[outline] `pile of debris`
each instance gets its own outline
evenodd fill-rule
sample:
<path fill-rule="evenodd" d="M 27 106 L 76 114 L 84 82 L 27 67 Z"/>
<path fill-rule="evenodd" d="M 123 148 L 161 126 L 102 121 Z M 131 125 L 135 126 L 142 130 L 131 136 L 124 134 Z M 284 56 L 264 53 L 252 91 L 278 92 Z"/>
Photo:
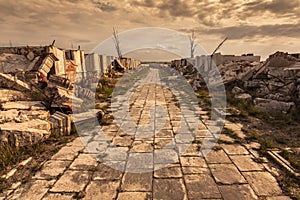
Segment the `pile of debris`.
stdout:
<path fill-rule="evenodd" d="M 204 85 L 205 83 L 224 84 L 227 90 L 231 91 L 234 94 L 235 98 L 242 99 L 253 102 L 257 108 L 270 112 L 281 112 L 286 113 L 300 107 L 300 59 L 295 54 L 291 55 L 287 53 L 277 52 L 271 56 L 264 62 L 260 62 L 253 60 L 241 60 L 227 61 L 214 67 L 214 63 L 211 61 L 211 57 L 207 55 L 204 65 L 199 66 L 198 67 L 194 59 L 185 59 L 172 61 L 170 66 L 181 72 L 196 90 L 198 86 Z M 218 75 L 222 75 L 222 82 L 218 83 L 214 83 Z M 198 74 L 196 68 L 201 73 L 202 77 Z"/>
<path fill-rule="evenodd" d="M 65 135 L 69 135 L 71 131 L 71 120 L 74 109 L 94 109 L 93 105 L 88 105 L 85 103 L 95 99 L 95 91 L 99 81 L 96 75 L 98 71 L 104 74 L 104 69 L 97 68 L 99 65 L 97 58 L 91 62 L 94 65 L 88 67 L 94 71 L 87 71 L 85 60 L 85 55 L 83 51 L 79 49 L 75 50 L 64 50 L 51 45 L 42 47 L 0 47 L 0 145 L 5 143 L 14 147 L 31 145 L 46 139 L 52 134 Z M 140 65 L 140 62 L 129 58 L 118 58 L 109 63 L 110 74 L 116 73 L 134 68 Z M 102 55 L 94 56 L 96 58 Z"/>
<path fill-rule="evenodd" d="M 198 91 L 199 89 L 205 85 L 204 79 L 202 77 L 195 67 L 194 68 L 193 64 L 186 59 L 180 59 L 182 60 L 177 60 L 171 61 L 171 63 L 170 67 L 175 69 L 183 76 L 187 79 L 187 81 L 192 87 L 194 91 Z"/>
<path fill-rule="evenodd" d="M 291 111 L 300 106 L 300 60 L 298 60 L 294 57 L 287 53 L 277 52 L 272 55 L 254 71 L 252 71 L 253 76 L 245 77 L 240 81 L 243 81 L 243 89 L 253 96 L 254 104 L 259 108 L 269 112 L 281 112 L 286 113 Z"/>

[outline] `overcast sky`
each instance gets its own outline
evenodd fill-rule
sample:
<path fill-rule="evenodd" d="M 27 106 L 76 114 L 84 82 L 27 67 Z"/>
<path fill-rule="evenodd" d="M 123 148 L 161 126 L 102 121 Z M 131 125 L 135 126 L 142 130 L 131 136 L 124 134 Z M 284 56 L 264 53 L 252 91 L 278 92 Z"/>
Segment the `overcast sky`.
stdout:
<path fill-rule="evenodd" d="M 112 35 L 113 26 L 120 32 L 126 31 L 137 28 L 150 27 L 158 27 L 171 29 L 188 35 L 195 29 L 198 43 L 210 54 L 225 37 L 229 39 L 219 50 L 224 54 L 233 54 L 254 53 L 260 55 L 265 59 L 267 55 L 271 54 L 278 50 L 288 52 L 300 52 L 300 0 L 173 0 L 113 0 L 109 1 L 95 0 L 28 0 L 21 1 L 13 0 L 0 0 L 0 27 L 1 33 L 0 46 L 8 46 L 10 42 L 14 45 L 46 45 L 51 43 L 55 38 L 57 46 L 65 48 L 75 47 L 79 45 L 88 52 L 92 50 L 100 43 Z"/>

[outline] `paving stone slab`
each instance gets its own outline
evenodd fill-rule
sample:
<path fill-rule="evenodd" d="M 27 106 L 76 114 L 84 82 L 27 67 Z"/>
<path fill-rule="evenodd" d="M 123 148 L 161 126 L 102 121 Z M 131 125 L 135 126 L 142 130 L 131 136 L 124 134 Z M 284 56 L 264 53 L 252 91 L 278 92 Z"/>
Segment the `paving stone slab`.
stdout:
<path fill-rule="evenodd" d="M 70 167 L 70 169 L 75 170 L 94 170 L 95 168 L 98 164 L 96 157 L 90 154 L 79 154 L 79 155 L 72 163 Z"/>
<path fill-rule="evenodd" d="M 221 144 L 221 146 L 227 154 L 232 155 L 244 155 L 249 154 L 249 153 L 246 148 L 245 148 L 242 146 L 238 144 Z"/>
<path fill-rule="evenodd" d="M 240 131 L 241 130 L 243 126 L 241 124 L 233 123 L 228 122 L 230 123 L 225 123 L 225 126 L 224 127 L 233 131 Z"/>
<path fill-rule="evenodd" d="M 187 199 L 186 192 L 186 190 L 182 179 L 154 179 L 153 184 L 153 199 L 156 200 L 167 199 L 178 200 L 182 200 Z"/>
<path fill-rule="evenodd" d="M 152 182 L 153 174 L 151 173 L 125 173 L 123 177 L 121 187 L 122 191 L 130 191 L 134 192 L 141 191 L 151 191 L 152 189 Z"/>
<path fill-rule="evenodd" d="M 178 178 L 182 177 L 182 172 L 179 164 L 174 164 L 166 166 L 163 164 L 159 164 L 154 166 L 155 169 L 154 174 L 155 179 L 156 178 Z"/>
<path fill-rule="evenodd" d="M 83 200 L 101 200 L 111 200 L 117 197 L 117 191 L 119 187 L 120 181 L 112 181 L 104 180 L 102 181 L 93 181 L 87 186 L 86 190 L 86 194 Z"/>
<path fill-rule="evenodd" d="M 213 175 L 217 183 L 226 184 L 237 184 L 246 183 L 246 180 L 238 170 L 235 165 L 231 164 L 209 164 L 209 168 L 210 168 Z"/>
<path fill-rule="evenodd" d="M 290 200 L 292 199 L 288 196 L 275 196 L 271 197 L 267 197 L 266 200 Z"/>
<path fill-rule="evenodd" d="M 142 192 L 122 192 L 118 194 L 118 196 L 117 200 L 150 200 L 152 199 L 151 194 L 152 193 Z"/>
<path fill-rule="evenodd" d="M 79 137 L 75 139 L 71 142 L 66 145 L 66 146 L 77 147 L 84 147 L 85 146 L 81 137 Z"/>
<path fill-rule="evenodd" d="M 222 142 L 230 143 L 234 143 L 235 139 L 234 139 L 229 136 L 224 134 L 220 134 L 218 138 L 219 141 Z"/>
<path fill-rule="evenodd" d="M 193 200 L 204 199 L 222 198 L 216 183 L 214 181 L 210 174 L 195 174 L 193 175 L 185 175 L 184 177 L 188 193 L 188 198 Z"/>
<path fill-rule="evenodd" d="M 50 159 L 55 160 L 70 160 L 72 161 L 77 156 L 79 152 L 83 150 L 83 147 L 72 147 L 66 146 L 62 148 Z"/>
<path fill-rule="evenodd" d="M 207 173 L 209 172 L 209 168 L 207 167 L 182 167 L 183 174 L 196 174 L 203 173 Z"/>
<path fill-rule="evenodd" d="M 38 171 L 34 177 L 36 179 L 56 179 L 56 177 L 63 173 L 68 166 L 70 165 L 71 161 L 57 160 L 50 160 L 45 163 L 40 171 Z"/>
<path fill-rule="evenodd" d="M 155 144 L 154 142 L 155 148 L 155 149 L 159 149 L 164 148 L 174 149 L 175 147 L 175 142 L 174 138 L 155 138 Z"/>
<path fill-rule="evenodd" d="M 125 161 L 127 158 L 128 148 L 124 147 L 111 147 L 107 148 L 107 149 L 105 153 L 105 156 L 103 157 L 103 161 Z"/>
<path fill-rule="evenodd" d="M 264 170 L 264 168 L 261 164 L 254 162 L 251 156 L 249 155 L 233 155 L 235 156 L 230 156 L 230 157 L 233 162 L 238 168 L 241 171 L 260 171 Z"/>
<path fill-rule="evenodd" d="M 67 194 L 53 193 L 49 193 L 41 200 L 73 200 L 73 198 L 74 194 Z"/>
<path fill-rule="evenodd" d="M 198 156 L 200 155 L 199 148 L 200 150 L 200 146 L 197 144 L 178 144 L 176 145 L 178 150 L 178 151 L 181 157 L 182 156 Z"/>
<path fill-rule="evenodd" d="M 60 178 L 51 189 L 50 191 L 53 192 L 78 192 L 82 191 L 89 181 L 89 172 L 85 171 L 75 171 L 67 170 Z"/>
<path fill-rule="evenodd" d="M 44 180 L 34 180 L 32 181 L 31 181 L 22 187 L 20 187 L 10 196 L 6 199 L 12 200 L 27 199 L 42 199 L 42 197 L 46 194 L 49 189 L 54 183 L 55 182 L 54 180 L 50 181 Z"/>
<path fill-rule="evenodd" d="M 195 157 L 180 157 L 181 165 L 187 167 L 207 167 L 205 160 L 205 159 L 199 156 Z"/>
<path fill-rule="evenodd" d="M 153 152 L 154 146 L 153 148 L 154 144 L 153 146 L 153 141 L 143 140 L 137 140 L 135 141 L 134 141 L 130 150 L 130 152 L 141 153 L 148 153 Z"/>
<path fill-rule="evenodd" d="M 176 151 L 172 149 L 159 149 L 154 151 L 154 163 L 158 164 L 171 163 L 178 163 L 179 161 L 178 155 Z"/>
<path fill-rule="evenodd" d="M 126 169 L 128 169 L 128 171 L 133 171 L 137 169 L 153 169 L 153 153 L 130 153 L 128 158 L 127 163 Z"/>
<path fill-rule="evenodd" d="M 127 147 L 128 147 L 132 144 L 133 140 L 131 136 L 127 136 L 121 137 L 118 136 L 114 138 L 112 144 L 116 146 Z"/>
<path fill-rule="evenodd" d="M 223 185 L 219 186 L 220 191 L 224 200 L 254 200 L 258 199 L 251 187 L 247 184 L 245 185 Z"/>
<path fill-rule="evenodd" d="M 122 175 L 122 171 L 112 168 L 102 163 L 98 165 L 96 169 L 97 169 L 94 173 L 92 179 L 95 180 L 116 180 L 120 179 Z"/>
<path fill-rule="evenodd" d="M 155 137 L 160 138 L 173 138 L 174 136 L 173 130 L 171 129 L 163 129 L 159 131 L 160 132 L 155 133 Z"/>
<path fill-rule="evenodd" d="M 232 163 L 232 162 L 225 152 L 221 149 L 219 150 L 211 150 L 205 157 L 205 161 L 206 159 L 207 163 L 213 164 L 214 163 Z"/>
<path fill-rule="evenodd" d="M 249 183 L 256 193 L 257 195 L 262 196 L 267 196 L 280 195 L 282 192 L 275 178 L 268 172 L 243 172 L 243 174 Z"/>

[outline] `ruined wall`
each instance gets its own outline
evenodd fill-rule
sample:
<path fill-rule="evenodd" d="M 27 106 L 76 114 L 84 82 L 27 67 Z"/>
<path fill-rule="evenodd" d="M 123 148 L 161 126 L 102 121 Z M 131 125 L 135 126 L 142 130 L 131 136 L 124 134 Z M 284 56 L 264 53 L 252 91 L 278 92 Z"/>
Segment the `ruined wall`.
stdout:
<path fill-rule="evenodd" d="M 230 62 L 244 61 L 255 62 L 260 62 L 260 56 L 248 55 L 237 56 L 233 55 L 221 55 L 220 53 L 216 53 L 215 55 L 214 53 L 213 59 L 216 65 L 218 65 Z"/>
<path fill-rule="evenodd" d="M 62 76 L 66 74 L 66 58 L 64 50 L 58 49 L 58 48 L 53 46 L 49 46 L 48 48 L 48 52 L 51 53 L 53 53 L 58 59 L 59 60 L 55 62 L 55 74 L 59 76 Z"/>

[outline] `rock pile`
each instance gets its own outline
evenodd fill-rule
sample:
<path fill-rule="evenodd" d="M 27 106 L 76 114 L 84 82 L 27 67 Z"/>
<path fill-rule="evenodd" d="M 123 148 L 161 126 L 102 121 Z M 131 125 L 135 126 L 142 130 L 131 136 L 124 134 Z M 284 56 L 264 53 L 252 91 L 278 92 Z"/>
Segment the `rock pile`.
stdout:
<path fill-rule="evenodd" d="M 209 58 L 205 64 L 210 66 L 197 66 L 201 72 L 209 69 L 206 73 L 202 73 L 203 79 L 199 74 L 189 59 L 176 60 L 171 62 L 171 66 L 179 71 L 186 77 L 188 82 L 192 85 L 195 90 L 200 86 L 206 83 L 212 83 L 217 75 L 221 74 L 223 82 L 218 84 L 224 84 L 229 91 L 238 99 L 242 99 L 253 102 L 258 108 L 270 112 L 281 112 L 286 113 L 292 110 L 300 107 L 300 59 L 287 53 L 277 52 L 271 56 L 264 62 L 240 60 L 225 62 L 216 66 L 214 71 L 211 66 L 215 64 L 210 62 Z M 219 73 L 215 73 L 218 68 Z"/>

